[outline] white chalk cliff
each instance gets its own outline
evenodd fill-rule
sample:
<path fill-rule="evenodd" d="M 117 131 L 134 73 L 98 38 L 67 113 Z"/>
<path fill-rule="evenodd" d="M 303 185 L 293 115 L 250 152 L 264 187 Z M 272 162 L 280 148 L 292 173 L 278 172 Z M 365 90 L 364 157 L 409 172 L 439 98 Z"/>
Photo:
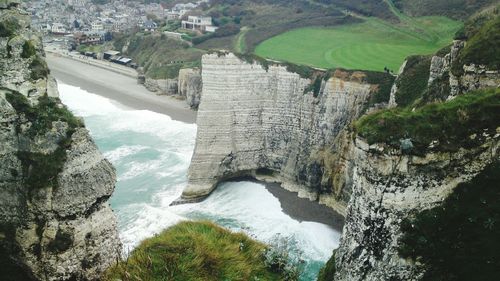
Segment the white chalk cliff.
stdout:
<path fill-rule="evenodd" d="M 273 64 L 266 67 L 258 63 L 247 62 L 230 53 L 206 54 L 202 60 L 202 70 L 203 90 L 197 118 L 198 129 L 196 145 L 188 175 L 189 183 L 182 195 L 184 201 L 196 200 L 207 197 L 219 181 L 238 176 L 252 175 L 282 182 L 285 188 L 299 192 L 299 196 L 321 201 L 331 206 L 342 214 L 345 210 L 345 201 L 339 200 L 342 196 L 341 192 L 335 194 L 330 190 L 333 179 L 329 171 L 325 172 L 328 151 L 335 143 L 345 128 L 361 114 L 367 100 L 374 90 L 374 86 L 364 82 L 364 73 L 336 73 L 321 83 L 321 87 L 315 94 L 311 88 L 313 81 L 290 71 L 284 66 Z"/>

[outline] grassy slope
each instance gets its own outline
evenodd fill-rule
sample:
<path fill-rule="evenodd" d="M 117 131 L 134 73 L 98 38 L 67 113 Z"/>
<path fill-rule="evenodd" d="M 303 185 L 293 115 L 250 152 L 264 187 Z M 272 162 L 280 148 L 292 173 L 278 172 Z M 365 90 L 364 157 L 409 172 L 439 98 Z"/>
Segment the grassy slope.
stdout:
<path fill-rule="evenodd" d="M 126 55 L 130 56 L 135 62 L 144 67 L 146 73 L 149 77 L 157 79 L 174 78 L 178 76 L 178 72 L 180 68 L 198 66 L 200 61 L 201 57 L 205 52 L 199 49 L 190 47 L 184 42 L 177 40 L 168 38 L 163 35 L 143 33 L 139 33 L 129 36 L 125 36 L 117 39 L 114 43 L 116 49 L 121 50 L 128 40 L 130 43 Z"/>
<path fill-rule="evenodd" d="M 360 69 L 380 71 L 386 66 L 390 69 L 396 71 L 407 56 L 414 54 L 430 54 L 443 47 L 451 41 L 454 33 L 461 27 L 461 23 L 442 17 L 425 17 L 403 22 L 396 26 L 377 19 L 371 18 L 360 24 L 345 25 L 331 28 L 306 28 L 294 30 L 280 35 L 265 41 L 256 48 L 256 53 L 261 56 L 324 68 L 340 67 L 350 69 Z"/>
<path fill-rule="evenodd" d="M 166 230 L 160 234 L 144 241 L 132 252 L 128 260 L 119 263 L 108 270 L 104 280 L 149 280 L 208 281 L 231 280 L 235 281 L 258 280 L 283 280 L 278 274 L 269 271 L 263 263 L 263 252 L 267 246 L 253 240 L 241 233 L 232 233 L 212 223 L 206 222 L 183 222 Z"/>
<path fill-rule="evenodd" d="M 473 134 L 481 134 L 485 129 L 494 134 L 500 123 L 500 89 L 488 89 L 469 93 L 446 102 L 428 104 L 414 110 L 409 107 L 383 110 L 362 117 L 354 124 L 359 135 L 367 139 L 368 143 L 387 143 L 399 147 L 399 139 L 411 138 L 417 153 L 424 151 L 431 142 L 435 140 L 439 142 L 438 148 L 447 151 L 455 151 L 459 148 L 477 144 L 476 140 L 468 138 Z"/>
<path fill-rule="evenodd" d="M 421 0 L 417 1 L 413 0 L 393 0 L 397 7 L 404 11 L 406 13 L 414 16 L 435 15 L 441 15 L 459 19 L 464 19 L 480 9 L 499 2 L 496 0 L 476 0 L 472 1 L 468 0 Z"/>

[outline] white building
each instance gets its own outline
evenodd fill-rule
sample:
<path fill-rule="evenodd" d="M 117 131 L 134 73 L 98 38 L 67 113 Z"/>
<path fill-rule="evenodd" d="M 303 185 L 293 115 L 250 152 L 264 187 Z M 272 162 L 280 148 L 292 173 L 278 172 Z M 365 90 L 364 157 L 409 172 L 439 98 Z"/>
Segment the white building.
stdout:
<path fill-rule="evenodd" d="M 188 16 L 188 20 L 184 20 L 181 22 L 182 26 L 182 28 L 186 29 L 197 30 L 204 32 L 213 32 L 217 29 L 212 25 L 212 19 L 213 18 L 209 17 Z"/>

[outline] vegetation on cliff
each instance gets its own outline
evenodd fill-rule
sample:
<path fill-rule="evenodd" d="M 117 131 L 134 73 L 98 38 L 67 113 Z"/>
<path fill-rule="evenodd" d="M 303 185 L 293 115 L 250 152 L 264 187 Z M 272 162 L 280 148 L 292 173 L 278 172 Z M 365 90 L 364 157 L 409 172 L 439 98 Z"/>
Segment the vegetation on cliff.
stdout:
<path fill-rule="evenodd" d="M 66 151 L 71 144 L 71 137 L 77 128 L 82 127 L 83 123 L 77 118 L 55 98 L 51 98 L 45 95 L 40 97 L 37 104 L 32 106 L 26 98 L 22 94 L 14 92 L 9 92 L 5 94 L 7 100 L 22 118 L 29 122 L 29 126 L 25 127 L 23 123 L 18 122 L 17 127 L 18 133 L 32 140 L 37 137 L 45 138 L 46 134 L 53 129 L 54 122 L 58 121 L 66 123 L 68 126 L 66 133 L 58 142 L 59 146 L 55 151 L 50 152 L 34 151 L 30 150 L 18 152 L 18 157 L 21 161 L 23 165 L 23 175 L 26 186 L 30 188 L 43 188 L 49 186 L 57 187 L 57 175 L 61 172 L 66 159 Z"/>
<path fill-rule="evenodd" d="M 197 67 L 200 65 L 201 57 L 205 52 L 199 49 L 190 47 L 188 43 L 166 37 L 165 35 L 161 35 L 144 33 L 137 33 L 133 35 L 120 36 L 114 41 L 114 46 L 117 50 L 121 50 L 125 49 L 124 53 L 129 56 L 142 67 L 144 67 L 145 74 L 149 77 L 156 79 L 161 79 L 174 78 L 178 76 L 179 69 L 189 67 Z"/>
<path fill-rule="evenodd" d="M 403 235 L 399 252 L 404 258 L 411 258 L 422 263 L 427 270 L 422 280 L 426 281 L 443 280 L 455 281 L 462 280 L 472 280 L 483 281 L 496 280 L 500 274 L 500 260 L 497 255 L 500 251 L 500 191 L 500 164 L 498 160 L 485 168 L 482 172 L 469 182 L 458 185 L 450 196 L 444 201 L 442 205 L 422 212 L 412 218 L 404 220 L 402 224 Z"/>
<path fill-rule="evenodd" d="M 398 78 L 396 83 L 398 90 L 395 97 L 397 105 L 401 107 L 409 106 L 416 100 L 422 96 L 426 89 L 429 78 L 429 72 L 431 60 L 431 56 L 411 56 L 407 58 L 407 62 L 402 74 Z"/>
<path fill-rule="evenodd" d="M 335 258 L 335 250 L 332 255 L 325 265 L 320 271 L 318 276 L 317 281 L 329 281 L 333 280 L 336 271 Z"/>
<path fill-rule="evenodd" d="M 481 9 L 497 2 L 497 0 L 476 0 L 472 1 L 462 0 L 442 0 L 438 1 L 434 0 L 421 0 L 417 1 L 413 0 L 392 0 L 397 8 L 410 15 L 416 16 L 437 15 L 442 15 L 457 19 L 464 19 Z"/>
<path fill-rule="evenodd" d="M 131 252 L 129 257 L 108 269 L 103 279 L 113 281 L 118 279 L 123 281 L 132 280 L 201 280 L 205 281 L 232 280 L 288 280 L 281 267 L 272 265 L 265 262 L 265 253 L 267 248 L 264 244 L 254 241 L 246 235 L 241 233 L 233 233 L 209 222 L 182 222 L 143 242 Z"/>
<path fill-rule="evenodd" d="M 370 144 L 377 143 L 386 143 L 398 147 L 401 139 L 410 139 L 413 144 L 415 153 L 425 151 L 431 142 L 436 141 L 435 147 L 445 151 L 455 151 L 461 147 L 468 147 L 478 143 L 483 133 L 495 134 L 496 128 L 500 126 L 500 89 L 487 89 L 473 92 L 460 96 L 450 101 L 439 103 L 431 103 L 415 109 L 408 108 L 396 108 L 382 110 L 362 117 L 355 124 L 355 128 L 359 135 L 365 138 Z"/>
<path fill-rule="evenodd" d="M 471 26 L 466 33 L 465 31 L 463 36 L 464 36 L 468 39 L 467 43 L 451 67 L 454 74 L 459 75 L 463 72 L 463 65 L 476 64 L 485 66 L 490 69 L 500 69 L 500 17 L 498 14 L 497 16 L 489 20 L 478 29 L 473 27 L 477 25 L 476 21 L 469 24 Z"/>

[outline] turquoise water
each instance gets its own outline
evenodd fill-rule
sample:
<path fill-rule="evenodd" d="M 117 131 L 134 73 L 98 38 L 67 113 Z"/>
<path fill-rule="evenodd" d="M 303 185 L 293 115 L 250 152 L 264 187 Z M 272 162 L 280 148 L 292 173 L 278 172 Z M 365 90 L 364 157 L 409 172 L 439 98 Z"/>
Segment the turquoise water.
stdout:
<path fill-rule="evenodd" d="M 329 226 L 314 222 L 300 222 L 293 219 L 283 212 L 279 201 L 260 184 L 251 182 L 231 182 L 221 184 L 211 196 L 201 203 L 169 207 L 172 201 L 179 197 L 187 181 L 187 172 L 195 143 L 196 125 L 174 121 L 168 116 L 144 110 L 130 110 L 108 99 L 92 94 L 78 88 L 60 83 L 59 88 L 61 100 L 77 115 L 83 117 L 87 127 L 99 148 L 108 160 L 116 167 L 118 179 L 115 192 L 111 198 L 111 204 L 118 217 L 119 231 L 125 253 L 129 252 L 142 240 L 181 220 L 194 219 L 208 219 L 235 231 L 243 231 L 262 242 L 271 243 L 279 236 L 286 237 L 293 251 L 304 260 L 304 270 L 302 280 L 315 280 L 318 271 L 338 245 L 340 234 Z"/>

